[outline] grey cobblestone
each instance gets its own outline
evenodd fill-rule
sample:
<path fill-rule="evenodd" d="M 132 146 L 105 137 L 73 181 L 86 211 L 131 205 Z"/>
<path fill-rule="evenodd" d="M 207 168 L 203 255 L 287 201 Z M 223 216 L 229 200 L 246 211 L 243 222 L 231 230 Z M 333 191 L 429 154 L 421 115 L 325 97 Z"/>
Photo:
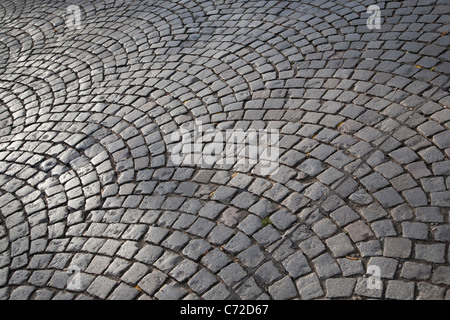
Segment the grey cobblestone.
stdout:
<path fill-rule="evenodd" d="M 202 263 L 213 272 L 216 273 L 231 262 L 231 259 L 224 253 L 220 250 L 216 248 L 204 256 L 201 260 Z"/>
<path fill-rule="evenodd" d="M 355 279 L 338 278 L 335 278 L 331 279 L 327 279 L 325 283 L 326 289 L 327 295 L 326 293 L 327 298 L 346 298 L 351 296 L 356 283 Z"/>
<path fill-rule="evenodd" d="M 355 288 L 355 294 L 359 295 L 360 296 L 371 298 L 378 298 L 378 299 L 382 297 L 383 289 L 383 283 L 381 283 L 381 287 L 379 288 L 374 288 L 368 285 L 369 278 L 359 277 L 357 280 Z"/>
<path fill-rule="evenodd" d="M 232 287 L 235 285 L 247 275 L 247 273 L 238 264 L 234 262 L 229 265 L 221 270 L 218 274 L 219 277 L 224 281 L 226 285 Z"/>
<path fill-rule="evenodd" d="M 285 276 L 285 277 L 276 282 L 272 285 L 269 288 L 269 294 L 276 300 L 286 300 L 292 298 L 294 298 L 297 294 L 296 286 L 295 286 L 293 281 L 292 280 L 289 276 Z"/>
<path fill-rule="evenodd" d="M 376 266 L 380 268 L 380 277 L 382 278 L 393 279 L 394 276 L 396 272 L 398 265 L 398 261 L 394 259 L 390 258 L 380 257 L 373 257 L 369 259 L 368 266 Z"/>
<path fill-rule="evenodd" d="M 257 267 L 265 258 L 264 253 L 257 245 L 253 245 L 243 251 L 237 256 L 238 258 L 246 267 L 253 268 Z"/>
<path fill-rule="evenodd" d="M 235 236 L 231 238 L 223 248 L 227 251 L 231 253 L 236 254 L 247 248 L 251 245 L 251 239 L 241 232 L 238 232 Z"/>
<path fill-rule="evenodd" d="M 382 32 L 367 29 L 367 5 L 318 1 L 265 1 L 239 4 L 228 1 L 200 1 L 197 6 L 181 0 L 132 2 L 120 6 L 97 1 L 75 4 L 80 10 L 79 29 L 71 28 L 68 4 L 18 0 L 0 2 L 0 33 L 7 35 L 0 48 L 0 227 L 0 299 L 43 299 L 66 300 L 101 299 L 360 299 L 450 299 L 449 278 L 450 136 L 448 36 L 442 33 L 447 22 L 445 0 L 388 2 L 382 6 Z M 276 170 L 263 175 L 260 149 L 256 163 L 247 157 L 209 163 L 204 157 L 191 157 L 185 139 L 192 133 L 197 154 L 206 152 L 215 134 L 228 133 L 238 130 L 246 135 L 240 155 L 250 151 L 250 134 L 257 131 L 259 139 L 267 130 L 278 130 Z M 381 267 L 382 289 L 370 289 L 365 271 L 371 264 Z M 77 290 L 66 290 L 71 265 L 81 268 L 82 286 Z M 178 164 L 173 154 L 182 142 L 184 162 Z"/>
<path fill-rule="evenodd" d="M 157 291 L 158 291 L 166 279 L 167 277 L 165 274 L 157 270 L 155 270 L 145 276 L 138 284 L 139 287 L 148 294 L 152 295 Z"/>
<path fill-rule="evenodd" d="M 414 296 L 414 283 L 410 282 L 406 282 L 397 280 L 390 280 L 388 283 L 386 291 L 386 298 L 390 299 L 403 300 L 412 300 Z"/>
<path fill-rule="evenodd" d="M 258 281 L 262 281 L 265 285 L 269 285 L 271 284 L 282 277 L 282 275 L 278 269 L 275 266 L 272 261 L 268 261 L 263 264 L 255 271 L 254 276 L 257 282 Z"/>
<path fill-rule="evenodd" d="M 317 273 L 320 279 L 332 277 L 333 276 L 341 273 L 339 266 L 331 256 L 327 253 L 325 253 L 318 257 L 313 260 L 314 265 L 317 271 Z"/>
<path fill-rule="evenodd" d="M 251 277 L 240 287 L 239 287 L 236 292 L 242 300 L 250 300 L 258 298 L 261 295 L 262 291 L 258 286 L 253 277 Z"/>
<path fill-rule="evenodd" d="M 326 249 L 322 242 L 318 238 L 314 236 L 307 239 L 299 244 L 300 249 L 310 258 L 314 258 L 315 257 L 321 253 L 326 250 Z"/>
<path fill-rule="evenodd" d="M 402 278 L 409 279 L 426 280 L 430 278 L 432 267 L 429 265 L 420 263 L 410 262 L 405 262 L 405 263 L 402 268 L 401 275 Z"/>
<path fill-rule="evenodd" d="M 312 273 L 308 275 L 300 278 L 296 281 L 296 285 L 300 294 L 301 297 L 306 300 L 317 298 L 323 295 L 324 293 L 321 286 L 318 278 L 316 274 Z"/>
<path fill-rule="evenodd" d="M 437 263 L 445 263 L 445 245 L 443 244 L 432 244 L 428 245 L 424 244 L 416 244 L 415 247 L 415 258 L 421 260 Z"/>
<path fill-rule="evenodd" d="M 326 240 L 327 247 L 330 249 L 334 257 L 341 257 L 346 255 L 354 251 L 355 249 L 353 246 L 349 237 L 343 233 L 334 236 Z"/>
<path fill-rule="evenodd" d="M 441 284 L 446 285 L 448 286 L 450 282 L 450 277 L 449 279 L 450 272 L 450 268 L 445 266 L 439 266 L 435 271 L 432 278 L 432 282 L 435 284 Z"/>
<path fill-rule="evenodd" d="M 202 294 L 218 281 L 217 280 L 210 272 L 203 268 L 192 277 L 188 282 L 189 287 L 195 292 L 198 294 Z"/>
<path fill-rule="evenodd" d="M 443 300 L 444 298 L 445 289 L 441 287 L 435 286 L 427 283 L 421 282 L 420 281 L 417 285 L 418 295 L 417 300 Z"/>
<path fill-rule="evenodd" d="M 291 255 L 283 261 L 283 265 L 288 272 L 292 278 L 296 279 L 300 276 L 310 272 L 311 268 L 309 267 L 308 262 L 306 258 L 301 252 L 298 252 Z"/>

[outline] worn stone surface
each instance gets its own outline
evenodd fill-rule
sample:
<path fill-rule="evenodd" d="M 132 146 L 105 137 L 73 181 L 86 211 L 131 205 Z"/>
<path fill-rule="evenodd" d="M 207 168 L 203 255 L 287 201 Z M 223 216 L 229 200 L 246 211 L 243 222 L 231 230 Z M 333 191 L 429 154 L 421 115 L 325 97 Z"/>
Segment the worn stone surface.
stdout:
<path fill-rule="evenodd" d="M 66 300 L 89 299 L 349 299 L 443 299 L 449 296 L 450 121 L 449 66 L 448 5 L 443 1 L 392 1 L 380 3 L 382 17 L 381 30 L 369 28 L 366 2 L 324 1 L 178 1 L 53 1 L 20 0 L 0 2 L 0 244 L 0 299 L 45 299 Z M 373 273 L 380 270 L 381 286 L 373 289 Z"/>

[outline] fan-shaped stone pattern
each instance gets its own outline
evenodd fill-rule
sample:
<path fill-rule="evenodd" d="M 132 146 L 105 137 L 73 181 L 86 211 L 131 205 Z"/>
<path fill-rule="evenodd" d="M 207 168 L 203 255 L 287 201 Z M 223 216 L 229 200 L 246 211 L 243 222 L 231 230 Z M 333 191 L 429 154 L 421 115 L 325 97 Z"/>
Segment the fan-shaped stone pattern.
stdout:
<path fill-rule="evenodd" d="M 50 1 L 3 1 L 0 5 L 0 199 L 0 299 L 293 299 L 338 298 L 441 299 L 449 297 L 450 118 L 448 24 L 442 12 L 448 12 L 448 4 L 441 0 L 379 3 L 383 20 L 381 31 L 366 28 L 367 8 L 361 2 L 329 1 L 183 1 L 78 1 L 80 28 L 70 25 L 70 2 Z M 192 132 L 199 122 L 213 132 L 279 129 L 279 169 L 274 175 L 262 175 L 255 165 L 236 161 L 174 165 L 171 161 L 172 135 L 181 129 Z M 365 274 L 379 266 L 382 289 L 370 289 Z"/>

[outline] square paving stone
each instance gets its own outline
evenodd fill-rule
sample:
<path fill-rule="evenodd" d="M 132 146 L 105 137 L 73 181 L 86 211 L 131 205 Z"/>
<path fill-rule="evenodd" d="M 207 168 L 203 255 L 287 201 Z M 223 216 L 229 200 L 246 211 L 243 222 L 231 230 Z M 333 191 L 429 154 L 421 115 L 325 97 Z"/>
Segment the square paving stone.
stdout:
<path fill-rule="evenodd" d="M 230 204 L 236 207 L 243 209 L 247 209 L 251 206 L 259 199 L 255 197 L 255 196 L 248 192 L 241 192 L 235 197 L 233 199 Z"/>
<path fill-rule="evenodd" d="M 139 261 L 150 265 L 157 261 L 159 257 L 163 254 L 163 249 L 158 246 L 150 245 L 146 245 L 136 254 L 135 259 Z"/>
<path fill-rule="evenodd" d="M 253 238 L 261 245 L 265 247 L 269 246 L 271 244 L 281 238 L 280 234 L 272 225 L 268 225 L 252 235 Z"/>
<path fill-rule="evenodd" d="M 33 271 L 32 275 L 28 278 L 28 283 L 33 285 L 39 287 L 45 286 L 55 271 L 51 270 L 35 270 L 37 271 Z"/>
<path fill-rule="evenodd" d="M 304 191 L 304 195 L 311 199 L 315 201 L 324 200 L 329 192 L 329 188 L 324 185 L 320 183 L 316 182 L 309 187 Z"/>
<path fill-rule="evenodd" d="M 117 283 L 117 281 L 111 279 L 103 276 L 97 276 L 87 289 L 87 292 L 101 299 L 105 299 L 113 288 Z"/>
<path fill-rule="evenodd" d="M 425 222 L 441 222 L 441 224 L 444 220 L 443 214 L 441 213 L 441 209 L 438 207 L 420 207 L 416 209 L 415 210 L 415 215 L 417 219 L 417 220 Z"/>
<path fill-rule="evenodd" d="M 181 215 L 179 217 L 172 226 L 172 228 L 180 230 L 181 229 L 186 229 L 190 227 L 194 222 L 197 218 L 197 216 L 196 215 L 181 213 Z M 148 235 L 149 235 L 148 233 L 147 237 L 148 239 Z M 160 242 L 162 240 L 161 238 Z"/>
<path fill-rule="evenodd" d="M 411 240 L 403 238 L 400 238 L 388 237 L 384 239 L 384 246 L 383 255 L 387 257 L 402 258 L 407 258 L 410 256 L 412 249 L 412 244 Z"/>
<path fill-rule="evenodd" d="M 424 178 L 420 180 L 424 191 L 427 192 L 432 192 L 443 191 L 446 189 L 445 185 L 445 181 L 443 177 L 433 177 L 431 178 Z"/>
<path fill-rule="evenodd" d="M 318 275 L 320 279 L 325 279 L 341 273 L 339 266 L 329 253 L 325 253 L 320 256 L 316 258 L 311 262 L 313 262 Z"/>
<path fill-rule="evenodd" d="M 408 261 L 406 262 L 405 262 L 402 268 L 400 276 L 403 278 L 413 280 L 425 280 L 429 279 L 431 274 L 432 268 L 432 266 L 425 264 Z"/>
<path fill-rule="evenodd" d="M 449 243 L 450 241 L 450 226 L 448 225 L 443 225 L 433 228 L 433 233 L 435 240 Z"/>
<path fill-rule="evenodd" d="M 251 277 L 245 281 L 236 291 L 239 297 L 243 300 L 254 300 L 260 296 L 262 292 L 262 291 L 257 284 L 253 277 Z"/>
<path fill-rule="evenodd" d="M 404 202 L 403 198 L 396 192 L 394 188 L 390 187 L 374 193 L 374 195 L 381 205 L 386 208 L 390 208 L 395 206 Z"/>
<path fill-rule="evenodd" d="M 272 184 L 268 181 L 264 179 L 260 178 L 256 178 L 253 183 L 252 183 L 248 189 L 248 191 L 253 193 L 257 195 L 260 195 L 269 188 Z"/>
<path fill-rule="evenodd" d="M 299 248 L 310 258 L 313 258 L 317 256 L 321 253 L 326 249 L 324 245 L 321 240 L 320 241 L 317 237 L 313 236 L 305 240 L 299 244 Z"/>
<path fill-rule="evenodd" d="M 162 246 L 163 246 L 177 252 L 186 245 L 189 241 L 189 237 L 183 233 L 178 231 L 176 231 L 168 237 L 162 242 Z"/>
<path fill-rule="evenodd" d="M 368 176 L 361 179 L 361 183 L 366 187 L 369 192 L 374 192 L 385 187 L 389 185 L 389 182 L 380 174 L 376 172 Z"/>
<path fill-rule="evenodd" d="M 417 283 L 418 296 L 417 294 L 417 300 L 443 300 L 444 298 L 445 290 L 446 289 L 441 287 L 422 282 Z"/>
<path fill-rule="evenodd" d="M 371 241 L 359 242 L 356 245 L 361 255 L 361 257 L 365 257 L 378 256 L 382 255 L 381 242 L 377 240 L 369 240 Z"/>
<path fill-rule="evenodd" d="M 148 294 L 152 295 L 159 290 L 167 278 L 167 276 L 163 273 L 162 272 L 157 270 L 153 270 L 153 271 L 145 276 L 138 284 L 139 287 Z"/>
<path fill-rule="evenodd" d="M 233 254 L 236 254 L 247 248 L 251 245 L 251 239 L 243 233 L 242 232 L 238 232 L 234 237 L 229 240 L 227 244 L 222 248 L 225 250 Z"/>
<path fill-rule="evenodd" d="M 282 262 L 283 265 L 288 272 L 290 276 L 294 278 L 295 279 L 305 274 L 310 273 L 311 269 L 306 258 L 300 251 L 297 252 L 291 255 Z"/>
<path fill-rule="evenodd" d="M 172 277 L 179 282 L 183 282 L 185 281 L 197 271 L 198 265 L 198 264 L 190 260 L 186 259 L 182 261 L 168 274 Z"/>
<path fill-rule="evenodd" d="M 406 190 L 402 192 L 402 193 L 404 197 L 411 207 L 427 206 L 428 202 L 427 197 L 425 193 L 423 192 L 421 188 L 413 188 L 415 189 Z"/>
<path fill-rule="evenodd" d="M 313 159 L 306 159 L 302 164 L 297 167 L 300 170 L 311 176 L 316 176 L 326 169 L 326 167 L 321 161 Z"/>
<path fill-rule="evenodd" d="M 149 269 L 147 265 L 140 263 L 134 263 L 120 279 L 130 284 L 135 284 L 138 282 L 148 273 Z"/>
<path fill-rule="evenodd" d="M 341 258 L 336 260 L 339 264 L 342 271 L 343 276 L 347 277 L 348 276 L 364 274 L 365 273 L 363 265 L 361 261 L 359 260 L 354 260 L 347 258 Z"/>
<path fill-rule="evenodd" d="M 211 198 L 212 200 L 216 200 L 225 203 L 229 203 L 235 194 L 236 194 L 237 190 L 236 188 L 228 187 L 224 186 L 221 186 L 212 194 Z"/>
<path fill-rule="evenodd" d="M 379 238 L 380 238 L 392 236 L 396 236 L 398 234 L 397 233 L 391 220 L 382 220 L 376 221 L 371 224 L 371 227 L 378 239 Z"/>
<path fill-rule="evenodd" d="M 443 159 L 443 155 L 442 158 L 438 157 L 432 159 L 433 164 L 432 165 L 432 170 L 434 174 L 435 175 L 439 176 L 440 175 L 446 176 L 450 175 L 450 162 L 449 160 L 437 162 L 438 161 Z M 424 150 L 424 152 L 427 151 L 429 152 L 426 154 L 430 155 L 430 154 L 429 150 Z"/>
<path fill-rule="evenodd" d="M 242 222 L 238 224 L 238 228 L 242 231 L 247 235 L 251 235 L 262 227 L 262 222 L 261 218 L 260 218 L 255 215 L 248 215 Z"/>
<path fill-rule="evenodd" d="M 302 195 L 302 194 L 296 192 L 292 192 L 282 203 L 282 205 L 286 207 L 290 210 L 295 214 L 299 212 L 300 209 L 305 207 L 309 202 L 310 200 Z M 264 201 L 268 201 L 267 200 L 263 199 L 259 202 Z"/>
<path fill-rule="evenodd" d="M 232 287 L 241 281 L 247 274 L 243 268 L 238 264 L 238 263 L 234 262 L 233 263 L 222 269 L 218 274 L 219 277 L 223 280 L 225 284 L 231 287 Z"/>
<path fill-rule="evenodd" d="M 198 294 L 202 294 L 215 284 L 217 281 L 216 277 L 207 270 L 208 269 L 203 268 L 192 277 L 189 279 L 188 284 L 191 289 Z"/>
<path fill-rule="evenodd" d="M 407 221 L 401 223 L 403 237 L 413 239 L 426 240 L 428 237 L 428 228 L 427 224 L 423 223 L 415 222 L 405 222 Z"/>
<path fill-rule="evenodd" d="M 108 298 L 110 300 L 132 300 L 137 296 L 140 294 L 139 290 L 124 283 L 121 283 L 111 294 Z"/>
<path fill-rule="evenodd" d="M 391 152 L 389 155 L 401 164 L 407 164 L 412 162 L 418 159 L 418 157 L 416 153 L 410 149 L 406 147 L 404 147 Z"/>
<path fill-rule="evenodd" d="M 209 233 L 208 238 L 209 242 L 212 244 L 221 245 L 225 243 L 226 241 L 232 237 L 235 231 L 232 229 L 220 223 Z"/>
<path fill-rule="evenodd" d="M 336 232 L 337 228 L 337 226 L 328 218 L 324 218 L 317 222 L 312 226 L 312 230 L 321 238 L 326 238 L 330 236 Z"/>
<path fill-rule="evenodd" d="M 185 296 L 188 292 L 186 289 L 179 284 L 174 282 L 166 284 L 155 294 L 155 298 L 159 300 L 178 300 Z"/>
<path fill-rule="evenodd" d="M 398 191 L 400 191 L 412 188 L 416 186 L 417 186 L 417 182 L 414 180 L 410 174 L 404 174 L 390 180 L 391 183 L 394 188 Z"/>
<path fill-rule="evenodd" d="M 278 229 L 283 231 L 290 227 L 297 219 L 297 217 L 286 210 L 280 210 L 271 215 L 270 219 L 274 226 Z"/>
<path fill-rule="evenodd" d="M 346 165 L 354 160 L 353 158 L 348 156 L 342 151 L 339 151 L 327 158 L 325 162 L 338 169 L 340 169 Z"/>
<path fill-rule="evenodd" d="M 450 285 L 450 267 L 446 266 L 439 266 L 435 271 L 432 278 L 432 282 L 435 284 L 440 284 L 448 286 Z"/>
<path fill-rule="evenodd" d="M 435 263 L 445 263 L 445 245 L 443 244 L 416 244 L 415 247 L 415 258 L 417 259 Z"/>
<path fill-rule="evenodd" d="M 263 193 L 264 197 L 268 198 L 273 201 L 276 202 L 280 202 L 290 193 L 289 189 L 278 183 L 275 183 L 272 187 L 272 188 Z"/>
<path fill-rule="evenodd" d="M 350 238 L 344 233 L 340 233 L 336 235 L 327 239 L 326 242 L 327 246 L 331 251 L 334 257 L 341 257 L 346 255 L 354 251 L 355 251 L 355 249 L 352 244 Z"/>
<path fill-rule="evenodd" d="M 435 206 L 446 207 L 450 207 L 450 191 L 445 191 L 441 192 L 435 192 L 431 193 L 431 205 Z"/>
<path fill-rule="evenodd" d="M 175 253 L 173 253 L 169 251 L 165 251 L 163 255 L 153 264 L 153 266 L 164 272 L 169 272 L 182 260 L 181 256 Z"/>
<path fill-rule="evenodd" d="M 271 295 L 274 300 L 285 300 L 293 298 L 297 295 L 297 291 L 293 281 L 292 280 L 289 276 L 285 276 L 285 277 L 276 282 L 272 285 L 270 286 L 268 290 L 270 295 Z"/>
<path fill-rule="evenodd" d="M 320 297 L 324 294 L 318 278 L 316 274 L 315 273 L 311 273 L 310 275 L 304 276 L 300 278 L 296 281 L 296 285 L 301 297 L 305 300 L 308 300 Z"/>
<path fill-rule="evenodd" d="M 390 258 L 380 257 L 371 257 L 368 262 L 367 266 L 374 266 L 380 268 L 380 277 L 382 278 L 393 279 L 394 276 L 397 269 L 398 263 L 398 261 L 394 259 Z"/>
<path fill-rule="evenodd" d="M 231 262 L 231 259 L 223 252 L 217 248 L 213 250 L 212 250 L 201 259 L 201 263 L 202 263 L 209 269 L 213 272 L 216 273 Z"/>
<path fill-rule="evenodd" d="M 215 227 L 215 223 L 201 217 L 199 217 L 190 227 L 187 231 L 189 233 L 203 238 Z"/>
<path fill-rule="evenodd" d="M 352 222 L 360 218 L 360 216 L 348 206 L 346 205 L 342 207 L 341 207 L 330 214 L 331 217 L 336 221 L 339 226 L 343 227 Z"/>
<path fill-rule="evenodd" d="M 195 261 L 198 261 L 207 251 L 211 249 L 211 245 L 206 241 L 202 239 L 194 239 L 189 242 L 189 244 L 183 249 L 182 253 L 191 259 Z"/>
<path fill-rule="evenodd" d="M 219 221 L 220 222 L 232 228 L 236 226 L 242 219 L 244 216 L 244 212 L 232 207 L 229 207 L 223 212 Z"/>
<path fill-rule="evenodd" d="M 246 188 L 252 182 L 254 178 L 250 176 L 240 173 L 235 174 L 237 175 L 233 175 L 233 177 L 229 183 L 230 186 L 233 187 L 237 188 L 242 189 Z"/>
<path fill-rule="evenodd" d="M 329 298 L 347 298 L 351 296 L 353 292 L 354 288 L 356 284 L 356 279 L 348 278 L 331 278 L 333 279 L 328 279 L 325 281 L 326 293 L 327 291 L 326 297 Z"/>
<path fill-rule="evenodd" d="M 380 299 L 382 297 L 383 291 L 383 282 L 380 282 L 380 287 L 378 288 L 370 283 L 371 279 L 370 278 L 358 277 L 357 280 L 355 288 L 355 294 L 360 296 L 372 298 L 376 298 Z"/>
<path fill-rule="evenodd" d="M 255 280 L 259 283 L 261 282 L 265 284 L 265 285 L 269 285 L 271 284 L 282 277 L 282 274 L 278 269 L 273 263 L 272 261 L 267 261 L 257 269 L 254 273 Z"/>
<path fill-rule="evenodd" d="M 214 201 L 209 201 L 211 202 L 208 202 L 200 209 L 199 214 L 200 216 L 205 217 L 210 219 L 214 219 L 227 207 L 224 205 Z"/>
<path fill-rule="evenodd" d="M 345 228 L 345 230 L 349 235 L 353 242 L 357 242 L 365 240 L 370 237 L 373 236 L 373 233 L 367 224 L 362 220 L 359 220 L 349 225 Z"/>
<path fill-rule="evenodd" d="M 413 300 L 414 296 L 414 282 L 407 282 L 396 280 L 390 280 L 388 283 L 385 296 L 387 299 L 404 300 Z"/>
<path fill-rule="evenodd" d="M 326 212 L 330 212 L 344 205 L 345 203 L 340 197 L 336 195 L 333 195 L 329 197 L 321 204 L 321 206 Z"/>
<path fill-rule="evenodd" d="M 219 283 L 212 288 L 204 294 L 201 296 L 206 300 L 224 300 L 229 297 L 231 293 L 227 290 L 225 285 L 221 283 Z"/>
<path fill-rule="evenodd" d="M 244 265 L 249 268 L 254 268 L 264 261 L 265 257 L 264 252 L 257 245 L 253 245 L 243 251 L 237 256 L 238 258 L 242 263 Z"/>
<path fill-rule="evenodd" d="M 108 257 L 100 256 L 95 256 L 91 261 L 89 265 L 84 272 L 96 274 L 101 274 L 109 265 L 112 259 Z"/>

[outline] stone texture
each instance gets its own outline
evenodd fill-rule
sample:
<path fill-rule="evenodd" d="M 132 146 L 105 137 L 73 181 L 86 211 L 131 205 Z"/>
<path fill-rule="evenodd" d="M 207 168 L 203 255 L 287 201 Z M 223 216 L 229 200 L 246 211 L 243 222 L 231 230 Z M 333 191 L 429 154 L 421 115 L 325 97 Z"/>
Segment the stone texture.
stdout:
<path fill-rule="evenodd" d="M 125 6 L 102 1 L 74 3 L 82 16 L 73 20 L 78 11 L 46 1 L 1 1 L 0 54 L 0 299 L 72 300 L 95 299 L 153 300 L 240 299 L 449 299 L 449 264 L 450 152 L 449 37 L 446 33 L 448 8 L 443 0 L 400 1 L 382 3 L 382 31 L 367 29 L 367 5 L 332 1 L 200 1 L 198 6 L 188 1 L 128 1 Z M 375 279 L 369 273 L 380 268 L 381 287 L 371 288 Z"/>

